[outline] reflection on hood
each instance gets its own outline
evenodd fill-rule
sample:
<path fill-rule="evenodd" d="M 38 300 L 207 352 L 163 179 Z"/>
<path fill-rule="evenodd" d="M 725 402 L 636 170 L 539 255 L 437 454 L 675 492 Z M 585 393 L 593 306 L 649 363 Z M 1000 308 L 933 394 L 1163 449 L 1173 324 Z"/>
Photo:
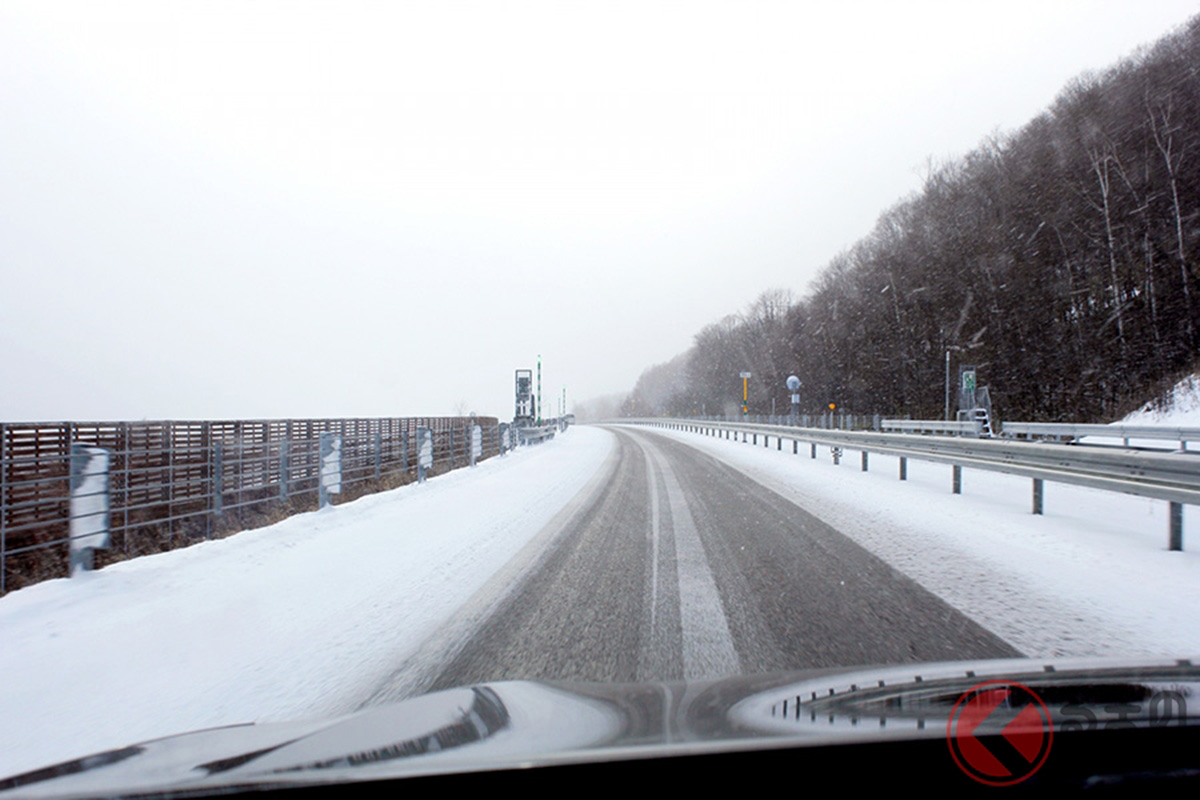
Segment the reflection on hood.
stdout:
<path fill-rule="evenodd" d="M 1034 688 L 1050 707 L 1056 725 L 1080 711 L 1100 721 L 1114 704 L 1120 707 L 1121 721 L 1144 725 L 1191 725 L 1188 706 L 1200 684 L 1200 672 L 1188 659 L 1141 662 L 1079 660 L 1050 662 L 1014 660 L 811 671 L 781 675 L 759 675 L 711 681 L 629 685 L 505 682 L 442 691 L 331 720 L 222 727 L 159 739 L 0 780 L 0 798 L 78 796 L 162 791 L 202 793 L 235 787 L 296 785 L 608 760 L 637 754 L 670 755 L 724 747 L 800 746 L 843 742 L 944 737 L 949 710 L 961 694 L 984 681 L 1010 681 Z"/>

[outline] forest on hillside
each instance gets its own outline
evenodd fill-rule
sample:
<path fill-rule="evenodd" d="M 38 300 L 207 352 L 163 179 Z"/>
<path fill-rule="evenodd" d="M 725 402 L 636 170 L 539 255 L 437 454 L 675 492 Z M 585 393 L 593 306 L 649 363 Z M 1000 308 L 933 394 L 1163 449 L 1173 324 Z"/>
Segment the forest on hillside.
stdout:
<path fill-rule="evenodd" d="M 621 406 L 623 415 L 733 413 L 741 405 L 741 371 L 751 371 L 749 413 L 770 414 L 773 399 L 783 414 L 787 407 L 786 376 L 800 376 L 802 412 L 811 413 L 834 403 L 847 412 L 942 418 L 945 363 L 976 365 L 1001 420 L 1108 421 L 1128 411 L 1196 366 L 1200 327 L 1200 41 L 1200 17 L 1102 73 L 1085 73 L 1066 86 L 1049 109 L 1015 132 L 990 138 L 961 159 L 932 170 L 921 191 L 882 214 L 872 232 L 829 263 L 802 298 L 782 289 L 767 290 L 749 308 L 703 328 L 687 352 L 645 371 Z"/>

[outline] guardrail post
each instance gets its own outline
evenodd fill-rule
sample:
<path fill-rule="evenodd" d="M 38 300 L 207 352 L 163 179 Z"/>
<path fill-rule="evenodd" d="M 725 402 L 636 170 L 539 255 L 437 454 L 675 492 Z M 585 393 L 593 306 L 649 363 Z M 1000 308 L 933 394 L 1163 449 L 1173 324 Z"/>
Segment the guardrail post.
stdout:
<path fill-rule="evenodd" d="M 1183 504 L 1175 502 L 1169 502 L 1170 529 L 1169 534 L 1169 550 L 1174 551 L 1182 551 L 1183 547 L 1182 541 L 1183 533 L 1182 529 L 1183 519 Z"/>
<path fill-rule="evenodd" d="M 798 454 L 798 440 L 793 439 L 793 454 Z"/>
<path fill-rule="evenodd" d="M 5 524 L 7 500 L 7 474 L 6 459 L 8 451 L 4 424 L 0 424 L 0 595 L 5 594 L 5 573 L 6 543 Z"/>
<path fill-rule="evenodd" d="M 108 546 L 110 542 L 109 521 L 109 474 L 111 454 L 105 449 L 72 442 L 70 447 L 69 508 L 69 574 L 73 576 L 80 572 L 92 570 L 94 565 L 94 549 Z"/>
<path fill-rule="evenodd" d="M 778 436 L 777 439 L 777 450 L 780 451 L 782 450 L 782 436 Z"/>
<path fill-rule="evenodd" d="M 861 471 L 866 472 L 868 471 L 868 451 L 864 450 L 861 453 Z"/>
<path fill-rule="evenodd" d="M 899 459 L 899 480 L 903 481 L 907 479 L 907 458 L 902 455 Z"/>
<path fill-rule="evenodd" d="M 289 440 L 285 439 L 280 442 L 280 500 L 286 500 L 288 495 L 289 455 Z"/>
<path fill-rule="evenodd" d="M 223 501 L 223 449 L 221 441 L 212 441 L 212 470 L 211 479 L 213 495 L 213 515 L 214 521 L 219 521 L 222 515 Z M 212 539 L 212 530 L 210 525 L 206 531 L 206 538 Z"/>
<path fill-rule="evenodd" d="M 811 459 L 817 459 L 817 445 L 815 442 L 811 444 Z"/>
<path fill-rule="evenodd" d="M 341 453 L 343 440 L 341 435 L 322 431 L 319 438 L 318 481 L 319 509 L 331 505 L 331 494 L 341 493 Z"/>
<path fill-rule="evenodd" d="M 962 476 L 962 469 L 960 465 L 952 465 L 952 492 L 955 494 L 961 494 Z"/>
<path fill-rule="evenodd" d="M 1042 479 L 1035 478 L 1032 482 L 1033 485 L 1032 490 L 1033 494 L 1032 501 L 1032 513 L 1036 515 L 1043 515 L 1044 511 L 1044 483 Z"/>
<path fill-rule="evenodd" d="M 417 475 L 419 483 L 423 483 L 426 478 L 425 471 L 433 465 L 433 439 L 432 432 L 429 428 L 418 427 L 416 433 L 417 461 Z"/>
<path fill-rule="evenodd" d="M 755 445 L 757 444 L 757 433 L 753 433 L 752 436 L 752 444 Z"/>

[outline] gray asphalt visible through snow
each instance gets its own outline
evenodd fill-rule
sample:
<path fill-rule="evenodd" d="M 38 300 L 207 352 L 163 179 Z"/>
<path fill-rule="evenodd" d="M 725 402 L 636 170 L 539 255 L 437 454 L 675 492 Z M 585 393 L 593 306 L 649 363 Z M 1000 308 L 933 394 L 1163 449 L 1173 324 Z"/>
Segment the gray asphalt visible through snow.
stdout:
<path fill-rule="evenodd" d="M 1019 657 L 1019 652 L 812 515 L 707 454 L 649 431 L 609 428 L 616 438 L 615 454 L 597 481 L 520 557 L 524 565 L 506 565 L 480 602 L 426 656 L 423 679 L 408 678 L 377 692 L 371 702 L 391 700 L 421 691 L 495 680 L 547 679 L 619 682 L 686 679 L 811 668 L 964 659 Z"/>

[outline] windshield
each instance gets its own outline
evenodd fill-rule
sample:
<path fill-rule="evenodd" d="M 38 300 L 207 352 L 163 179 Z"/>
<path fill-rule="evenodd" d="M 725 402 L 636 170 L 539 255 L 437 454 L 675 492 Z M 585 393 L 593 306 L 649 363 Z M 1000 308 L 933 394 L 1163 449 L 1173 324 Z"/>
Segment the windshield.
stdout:
<path fill-rule="evenodd" d="M 1003 8 L 947 3 L 105 3 L 0 1 L 0 720 L 0 777 L 183 732 L 238 724 L 326 720 L 447 689 L 497 730 L 536 724 L 541 694 L 462 689 L 505 681 L 649 683 L 998 659 L 1182 659 L 1200 652 L 1197 573 L 1200 423 L 1195 354 L 1200 343 L 1200 30 L 1193 3 L 1006 3 Z M 609 731 L 613 720 L 582 702 L 564 729 Z M 529 736 L 546 751 L 584 739 Z"/>

